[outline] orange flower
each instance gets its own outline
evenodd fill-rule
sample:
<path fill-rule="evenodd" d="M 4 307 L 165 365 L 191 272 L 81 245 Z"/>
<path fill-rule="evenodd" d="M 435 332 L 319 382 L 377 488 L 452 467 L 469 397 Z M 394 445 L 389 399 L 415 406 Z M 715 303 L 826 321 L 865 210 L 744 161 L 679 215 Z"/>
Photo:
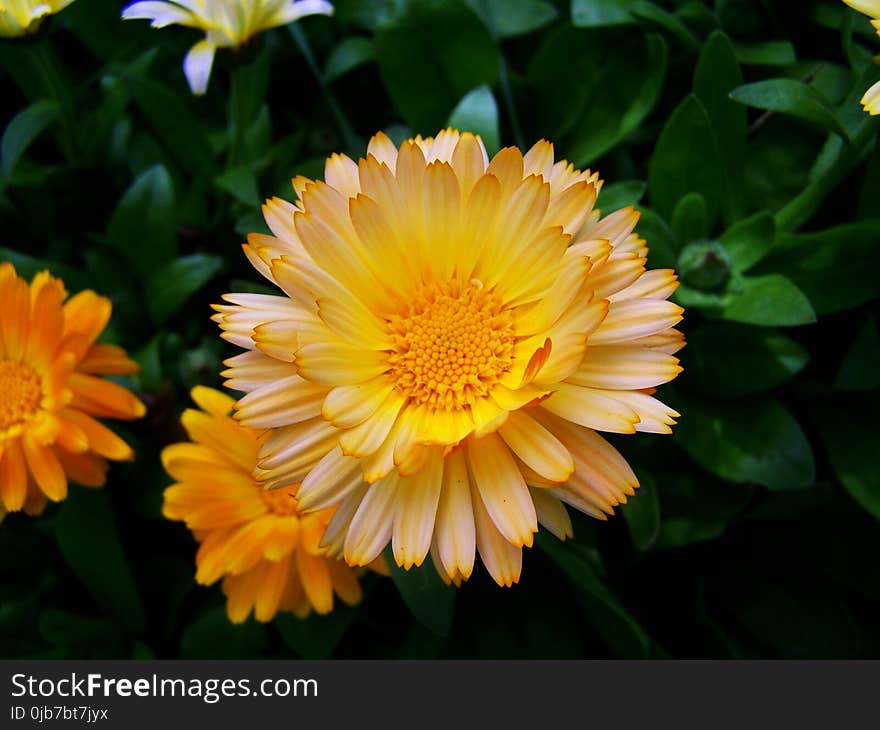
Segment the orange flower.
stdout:
<path fill-rule="evenodd" d="M 252 610 L 259 621 L 271 621 L 278 611 L 288 611 L 304 618 L 313 609 L 322 614 L 332 611 L 335 593 L 349 606 L 360 602 L 362 595 L 356 572 L 337 559 L 327 558 L 325 549 L 318 547 L 334 511 L 330 508 L 307 516 L 300 515 L 297 499 L 298 484 L 267 492 L 251 477 L 264 436 L 258 430 L 246 428 L 229 417 L 234 400 L 211 388 L 195 387 L 191 397 L 203 410 L 187 409 L 180 419 L 192 442 L 170 445 L 162 453 L 164 467 L 177 482 L 166 490 L 163 512 L 168 519 L 184 521 L 201 544 L 196 559 L 196 581 L 209 586 L 222 578 L 229 619 L 236 623 L 246 620 Z"/>
<path fill-rule="evenodd" d="M 120 347 L 95 342 L 109 321 L 112 308 L 110 301 L 87 289 L 63 303 L 67 295 L 62 282 L 44 271 L 36 275 L 29 286 L 9 262 L 0 264 L 0 447 L 0 516 L 23 509 L 33 516 L 42 512 L 48 499 L 57 502 L 67 497 L 68 479 L 93 488 L 104 485 L 108 460 L 130 460 L 134 453 L 124 441 L 95 418 L 135 419 L 145 415 L 145 406 L 126 389 L 100 376 L 132 374 L 139 369 Z"/>

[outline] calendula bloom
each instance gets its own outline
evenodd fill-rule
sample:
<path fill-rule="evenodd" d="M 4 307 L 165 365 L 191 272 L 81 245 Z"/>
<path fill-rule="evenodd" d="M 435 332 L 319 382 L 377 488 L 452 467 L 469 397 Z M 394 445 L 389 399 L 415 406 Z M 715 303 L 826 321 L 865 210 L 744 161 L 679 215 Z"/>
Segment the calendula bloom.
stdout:
<path fill-rule="evenodd" d="M 319 14 L 330 15 L 333 11 L 332 5 L 325 0 L 139 0 L 128 5 L 122 12 L 123 19 L 147 19 L 155 29 L 175 24 L 202 29 L 207 37 L 193 46 L 184 60 L 184 71 L 192 92 L 196 94 L 204 94 L 207 88 L 215 53 L 218 48 L 237 48 L 245 44 L 252 36 L 277 26 L 286 25 L 308 15 Z"/>
<path fill-rule="evenodd" d="M 215 316 L 226 339 L 249 350 L 227 361 L 227 386 L 246 393 L 237 404 L 237 418 L 248 427 L 272 429 L 260 449 L 257 475 L 270 488 L 302 480 L 298 503 L 309 511 L 339 504 L 323 542 L 354 566 L 371 562 L 391 540 L 396 561 L 405 568 L 421 564 L 429 550 L 441 575 L 456 582 L 471 575 L 477 549 L 496 582 L 507 586 L 519 579 L 523 546 L 530 546 L 539 523 L 561 538 L 572 533 L 564 503 L 602 520 L 639 485 L 625 459 L 596 431 L 669 433 L 677 413 L 653 397 L 652 388 L 677 376 L 682 308 L 667 300 L 678 284 L 672 270 L 645 271 L 647 246 L 633 231 L 639 216 L 630 206 L 602 219 L 594 206 L 602 181 L 555 158 L 552 144 L 541 140 L 526 154 L 508 147 L 489 160 L 480 137 L 447 129 L 434 138 L 407 140 L 397 149 L 384 134 L 376 134 L 359 163 L 339 154 L 327 159 L 324 182 L 295 178 L 296 203 L 272 198 L 263 209 L 273 235 L 251 234 L 244 249 L 254 266 L 287 295 L 229 294 Z"/>
<path fill-rule="evenodd" d="M 861 13 L 862 13 L 874 19 L 870 22 L 877 31 L 880 36 L 880 0 L 844 0 L 846 4 Z M 865 111 L 872 115 L 876 115 L 880 114 L 880 82 L 877 82 L 867 91 L 861 101 Z"/>
<path fill-rule="evenodd" d="M 198 583 L 209 585 L 221 579 L 230 621 L 243 623 L 253 610 L 258 621 L 271 621 L 278 611 L 288 611 L 304 618 L 312 609 L 323 614 L 333 610 L 334 593 L 350 606 L 361 601 L 362 593 L 355 571 L 337 559 L 328 558 L 319 544 L 334 510 L 329 509 L 302 516 L 297 501 L 297 485 L 288 485 L 273 491 L 265 491 L 252 476 L 266 434 L 240 425 L 230 417 L 234 401 L 228 396 L 210 388 L 196 387 L 192 392 L 193 399 L 202 410 L 186 410 L 180 419 L 192 442 L 171 445 L 162 452 L 163 465 L 177 483 L 165 490 L 163 512 L 168 519 L 184 521 L 201 543 L 196 558 Z"/>
<path fill-rule="evenodd" d="M 68 6 L 74 0 L 0 0 L 0 37 L 12 37 L 21 36 L 36 30 L 45 16 L 56 13 Z"/>
<path fill-rule="evenodd" d="M 119 346 L 95 343 L 111 316 L 111 301 L 87 290 L 64 302 L 67 295 L 62 282 L 44 271 L 36 275 L 30 285 L 18 275 L 10 263 L 0 264 L 0 433 L 0 516 L 23 509 L 31 514 L 41 513 L 47 502 L 65 499 L 69 479 L 87 486 L 103 486 L 109 460 L 127 460 L 134 457 L 129 445 L 95 418 L 133 419 L 144 415 L 144 405 L 125 388 L 100 376 L 132 374 L 139 369 Z"/>

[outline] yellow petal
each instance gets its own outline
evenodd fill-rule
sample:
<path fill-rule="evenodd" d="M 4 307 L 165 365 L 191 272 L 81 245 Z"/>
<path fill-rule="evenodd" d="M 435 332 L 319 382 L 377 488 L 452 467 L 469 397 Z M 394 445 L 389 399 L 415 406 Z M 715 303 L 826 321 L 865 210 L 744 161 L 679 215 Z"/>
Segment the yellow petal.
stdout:
<path fill-rule="evenodd" d="M 622 433 L 635 433 L 639 418 L 635 411 L 623 402 L 611 397 L 605 392 L 590 388 L 571 385 L 567 383 L 558 383 L 555 392 L 541 403 L 541 407 L 550 412 L 579 425 L 603 431 Z"/>
<path fill-rule="evenodd" d="M 435 531 L 435 540 L 440 561 L 449 579 L 453 579 L 459 572 L 465 579 L 471 576 L 474 564 L 476 543 L 473 506 L 471 500 L 471 489 L 463 449 L 457 449 L 444 460 L 442 487 L 437 510 Z"/>
<path fill-rule="evenodd" d="M 344 543 L 344 556 L 348 565 L 361 566 L 369 564 L 379 555 L 391 539 L 394 515 L 393 509 L 397 498 L 399 478 L 394 471 L 368 488 L 355 513 L 348 528 Z"/>
<path fill-rule="evenodd" d="M 564 505 L 553 493 L 553 489 L 535 488 L 529 488 L 535 505 L 539 523 L 560 540 L 564 540 L 573 536 L 573 529 L 570 517 Z"/>
<path fill-rule="evenodd" d="M 682 371 L 678 359 L 662 351 L 624 345 L 603 346 L 589 347 L 579 369 L 567 378 L 567 382 L 576 385 L 612 390 L 635 390 L 653 387 L 672 380 Z"/>
<path fill-rule="evenodd" d="M 548 480 L 559 483 L 565 482 L 574 470 L 574 463 L 571 455 L 562 443 L 549 431 L 523 411 L 514 411 L 498 432 L 507 445 L 519 458 L 536 472 Z"/>
<path fill-rule="evenodd" d="M 511 544 L 499 531 L 489 515 L 475 486 L 471 484 L 471 489 L 474 514 L 476 542 L 482 560 L 491 576 L 499 585 L 508 587 L 519 581 L 522 567 L 522 549 Z"/>
<path fill-rule="evenodd" d="M 531 546 L 533 541 L 533 533 L 537 531 L 537 520 L 534 506 L 522 475 L 508 449 L 497 435 L 491 434 L 481 439 L 468 442 L 467 455 L 470 471 L 483 503 L 494 524 L 507 541 L 516 547 Z"/>
<path fill-rule="evenodd" d="M 443 459 L 438 457 L 430 460 L 421 470 L 411 477 L 400 479 L 394 514 L 392 546 L 395 559 L 400 566 L 407 570 L 414 566 L 420 566 L 427 555 L 431 544 L 443 476 Z"/>
<path fill-rule="evenodd" d="M 360 460 L 343 454 L 341 448 L 337 447 L 326 454 L 305 477 L 297 494 L 299 506 L 303 511 L 311 512 L 328 508 L 336 505 L 363 482 L 363 478 Z"/>

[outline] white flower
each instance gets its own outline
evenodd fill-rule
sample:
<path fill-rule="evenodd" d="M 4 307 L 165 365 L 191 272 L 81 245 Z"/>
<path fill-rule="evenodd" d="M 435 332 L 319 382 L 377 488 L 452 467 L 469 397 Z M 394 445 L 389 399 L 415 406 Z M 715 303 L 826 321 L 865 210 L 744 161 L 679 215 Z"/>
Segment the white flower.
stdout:
<path fill-rule="evenodd" d="M 129 5 L 123 10 L 122 19 L 148 19 L 153 27 L 159 28 L 174 24 L 203 29 L 207 37 L 191 48 L 184 61 L 184 71 L 193 94 L 204 94 L 207 88 L 216 48 L 236 48 L 244 44 L 254 35 L 274 27 L 286 25 L 307 15 L 318 14 L 331 15 L 333 6 L 324 0 L 140 0 Z"/>

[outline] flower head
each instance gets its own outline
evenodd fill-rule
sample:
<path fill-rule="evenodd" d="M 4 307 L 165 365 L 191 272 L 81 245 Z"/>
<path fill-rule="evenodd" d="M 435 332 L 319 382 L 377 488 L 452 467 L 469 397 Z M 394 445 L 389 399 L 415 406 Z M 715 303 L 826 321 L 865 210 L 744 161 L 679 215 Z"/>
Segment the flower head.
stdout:
<path fill-rule="evenodd" d="M 880 0 L 844 0 L 845 3 L 859 12 L 873 18 L 871 22 L 873 26 L 877 31 L 880 36 Z M 866 92 L 861 101 L 865 111 L 872 115 L 880 115 L 880 82 L 877 82 Z"/>
<path fill-rule="evenodd" d="M 13 37 L 20 36 L 36 31 L 44 17 L 58 12 L 70 4 L 74 0 L 0 0 L 0 37 Z"/>
<path fill-rule="evenodd" d="M 257 475 L 271 488 L 302 480 L 298 501 L 305 510 L 340 505 L 329 525 L 324 544 L 355 566 L 371 562 L 391 540 L 396 561 L 405 568 L 421 564 L 430 549 L 441 576 L 456 581 L 470 576 L 477 550 L 497 583 L 509 585 L 520 577 L 521 547 L 531 545 L 539 522 L 561 538 L 572 532 L 564 503 L 602 520 L 639 485 L 629 465 L 596 431 L 669 433 L 677 413 L 650 395 L 655 387 L 677 376 L 682 308 L 666 300 L 678 285 L 672 270 L 645 271 L 647 246 L 633 231 L 639 215 L 629 207 L 602 218 L 594 206 L 601 184 L 597 175 L 554 159 L 553 145 L 541 140 L 525 155 L 506 147 L 490 161 L 479 137 L 445 129 L 434 138 L 406 140 L 398 149 L 381 132 L 370 141 L 366 160 L 334 155 L 326 161 L 325 182 L 295 178 L 296 204 L 273 198 L 263 208 L 273 235 L 251 234 L 244 249 L 254 266 L 287 295 L 230 294 L 216 309 L 224 338 L 249 350 L 227 361 L 227 386 L 246 393 L 237 404 L 237 419 L 248 427 L 273 429 L 260 447 Z"/>
<path fill-rule="evenodd" d="M 286 25 L 304 16 L 316 14 L 333 14 L 332 5 L 325 0 L 139 0 L 128 5 L 122 12 L 123 19 L 148 19 L 153 27 L 160 28 L 175 24 L 197 28 L 206 32 L 206 38 L 193 46 L 184 61 L 184 71 L 193 94 L 204 94 L 207 88 L 215 53 L 218 48 L 237 48 L 245 44 L 252 36 L 277 26 Z"/>
<path fill-rule="evenodd" d="M 103 486 L 108 460 L 128 460 L 134 455 L 123 440 L 95 419 L 101 417 L 132 419 L 144 415 L 144 405 L 126 389 L 100 376 L 132 374 L 138 369 L 121 348 L 95 342 L 110 320 L 111 302 L 89 290 L 81 292 L 64 303 L 66 293 L 62 282 L 45 272 L 36 275 L 30 285 L 16 274 L 11 263 L 0 264 L 0 445 L 0 516 L 23 509 L 34 515 L 42 511 L 48 499 L 56 502 L 65 499 L 69 479 L 87 486 Z"/>
<path fill-rule="evenodd" d="M 229 396 L 206 387 L 195 387 L 191 395 L 201 410 L 185 410 L 181 420 L 192 442 L 170 445 L 161 454 L 166 471 L 178 482 L 165 490 L 163 512 L 168 519 L 185 521 L 201 544 L 196 557 L 198 582 L 209 586 L 222 578 L 222 588 L 227 597 L 227 611 L 231 622 L 243 622 L 253 610 L 258 621 L 270 621 L 278 611 L 289 611 L 303 618 L 313 609 L 322 614 L 333 610 L 334 592 L 347 604 L 359 603 L 362 593 L 355 571 L 337 559 L 328 558 L 319 544 L 334 510 L 330 509 L 302 516 L 297 503 L 297 485 L 287 485 L 274 491 L 266 491 L 252 477 L 261 444 L 265 441 L 265 435 L 237 423 L 229 416 L 234 402 Z"/>

